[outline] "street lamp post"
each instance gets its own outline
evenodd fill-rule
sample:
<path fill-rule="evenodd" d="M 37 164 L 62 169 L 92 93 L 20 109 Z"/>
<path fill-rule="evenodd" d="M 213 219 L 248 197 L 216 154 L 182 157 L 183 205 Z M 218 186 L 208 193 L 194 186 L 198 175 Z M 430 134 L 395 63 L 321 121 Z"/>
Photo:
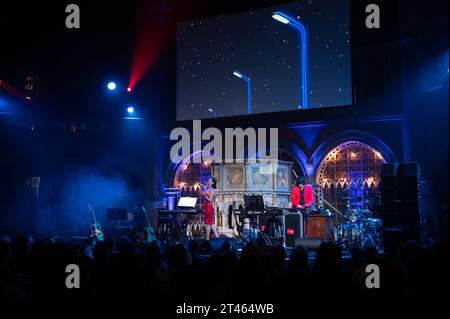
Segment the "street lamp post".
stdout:
<path fill-rule="evenodd" d="M 248 98 L 247 105 L 247 113 L 250 114 L 251 114 L 251 82 L 250 78 L 241 72 L 237 71 L 234 71 L 233 74 L 234 75 L 239 78 L 245 80 L 247 83 L 247 91 L 248 89 L 247 96 L 247 100 Z"/>
<path fill-rule="evenodd" d="M 301 63 L 302 75 L 301 93 L 303 105 L 302 106 L 304 108 L 308 108 L 308 91 L 307 67 L 308 69 L 307 62 L 307 36 L 306 29 L 302 23 L 295 19 L 281 12 L 273 12 L 272 18 L 284 24 L 289 25 L 293 27 L 298 30 L 300 34 L 301 46 Z"/>
<path fill-rule="evenodd" d="M 212 113 L 214 117 L 217 117 L 217 112 L 212 108 L 208 108 L 208 111 Z"/>

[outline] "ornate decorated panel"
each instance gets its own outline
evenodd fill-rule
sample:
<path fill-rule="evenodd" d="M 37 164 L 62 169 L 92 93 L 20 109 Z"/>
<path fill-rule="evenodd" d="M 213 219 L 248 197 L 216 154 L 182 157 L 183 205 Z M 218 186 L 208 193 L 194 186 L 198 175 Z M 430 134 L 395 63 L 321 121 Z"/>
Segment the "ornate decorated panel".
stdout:
<path fill-rule="evenodd" d="M 276 191 L 282 191 L 289 192 L 291 184 L 290 181 L 291 172 L 290 171 L 289 166 L 283 165 L 274 165 L 274 173 L 275 171 L 274 180 L 274 187 Z"/>
<path fill-rule="evenodd" d="M 262 191 L 273 190 L 274 168 L 272 164 L 251 164 L 247 163 L 246 167 L 247 175 L 247 191 Z"/>
<path fill-rule="evenodd" d="M 261 163 L 215 164 L 213 168 L 213 172 L 220 183 L 215 198 L 215 205 L 218 209 L 218 225 L 222 232 L 230 230 L 231 222 L 229 212 L 234 207 L 244 206 L 243 198 L 245 194 L 258 194 L 263 195 L 264 201 L 267 206 L 290 207 L 290 194 L 291 180 L 290 175 L 291 167 L 291 163 L 281 162 L 267 164 Z"/>
<path fill-rule="evenodd" d="M 229 165 L 220 165 L 222 173 L 219 179 L 223 182 L 219 185 L 221 185 L 221 189 L 226 190 L 244 190 L 246 186 L 245 173 L 245 164 L 231 164 Z"/>

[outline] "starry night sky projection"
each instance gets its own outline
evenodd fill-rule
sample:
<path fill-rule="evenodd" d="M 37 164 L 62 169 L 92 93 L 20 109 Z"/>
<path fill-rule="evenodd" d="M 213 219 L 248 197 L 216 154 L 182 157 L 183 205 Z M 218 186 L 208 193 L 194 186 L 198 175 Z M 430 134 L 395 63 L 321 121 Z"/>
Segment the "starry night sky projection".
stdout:
<path fill-rule="evenodd" d="M 273 11 L 280 11 L 301 21 L 307 29 L 308 39 L 308 88 L 309 108 L 347 105 L 351 104 L 350 43 L 349 4 L 347 0 L 332 1 L 322 0 L 304 0 L 276 7 L 182 23 L 177 25 L 177 61 L 178 65 L 177 84 L 177 120 L 186 120 L 247 114 L 247 82 L 233 75 L 233 71 L 237 70 L 251 77 L 252 113 L 261 113 L 292 110 L 298 110 L 301 102 L 300 36 L 298 30 L 272 19 Z"/>

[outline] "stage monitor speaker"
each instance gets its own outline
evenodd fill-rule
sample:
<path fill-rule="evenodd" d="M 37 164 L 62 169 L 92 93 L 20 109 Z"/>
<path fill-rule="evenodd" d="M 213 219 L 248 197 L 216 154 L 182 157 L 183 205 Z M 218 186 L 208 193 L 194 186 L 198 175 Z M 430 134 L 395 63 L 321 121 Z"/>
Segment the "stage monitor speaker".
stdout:
<path fill-rule="evenodd" d="M 313 238 L 299 237 L 295 239 L 295 246 L 302 246 L 306 249 L 311 250 L 316 250 L 320 246 L 322 242 L 321 238 Z"/>
<path fill-rule="evenodd" d="M 109 220 L 115 221 L 124 220 L 128 220 L 128 214 L 127 209 L 123 208 L 112 208 L 106 210 L 106 219 Z"/>
<path fill-rule="evenodd" d="M 220 253 L 228 251 L 232 249 L 233 247 L 233 239 L 229 238 L 213 238 L 215 239 L 210 239 L 209 244 L 210 244 L 210 251 L 205 251 L 209 249 L 206 245 L 201 245 L 201 248 L 202 252 L 209 253 Z"/>
<path fill-rule="evenodd" d="M 380 192 L 381 194 L 381 215 L 382 219 L 384 248 L 387 253 L 395 253 L 398 245 L 408 240 L 412 240 L 419 241 L 420 209 L 420 170 L 417 163 L 391 163 L 382 165 L 381 170 Z"/>

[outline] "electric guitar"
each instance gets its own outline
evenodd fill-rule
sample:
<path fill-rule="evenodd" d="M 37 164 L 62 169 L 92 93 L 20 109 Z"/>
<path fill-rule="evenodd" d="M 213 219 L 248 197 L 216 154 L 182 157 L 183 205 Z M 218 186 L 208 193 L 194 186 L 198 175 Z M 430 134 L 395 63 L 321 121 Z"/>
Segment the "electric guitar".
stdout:
<path fill-rule="evenodd" d="M 144 232 L 144 241 L 152 241 L 156 240 L 155 232 L 154 231 L 150 223 L 150 221 L 146 211 L 145 207 L 142 207 L 142 210 L 144 213 L 147 225 L 144 229 L 143 234 Z"/>
<path fill-rule="evenodd" d="M 89 236 L 99 241 L 104 241 L 104 236 L 101 225 L 97 222 L 94 211 L 91 205 L 89 204 L 88 203 L 89 213 L 91 214 L 93 221 L 90 226 L 91 226 L 91 235 Z"/>

